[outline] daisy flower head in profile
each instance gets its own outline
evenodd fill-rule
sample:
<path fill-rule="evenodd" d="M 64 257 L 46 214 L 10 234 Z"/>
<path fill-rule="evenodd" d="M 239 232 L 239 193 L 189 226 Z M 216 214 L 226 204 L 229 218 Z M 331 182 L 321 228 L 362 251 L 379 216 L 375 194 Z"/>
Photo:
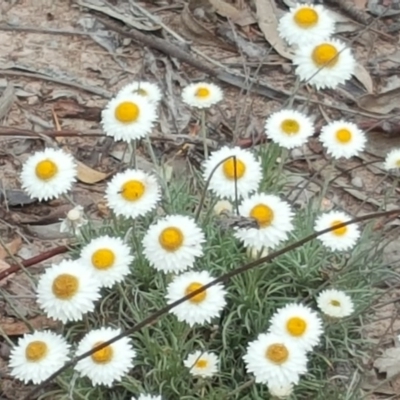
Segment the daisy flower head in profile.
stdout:
<path fill-rule="evenodd" d="M 151 103 L 157 105 L 160 101 L 162 97 L 162 92 L 157 84 L 145 81 L 134 81 L 124 87 L 118 92 L 117 97 L 121 96 L 122 97 L 133 95 L 137 94 L 143 97 Z"/>
<path fill-rule="evenodd" d="M 279 399 L 286 399 L 290 397 L 293 392 L 293 384 L 279 385 L 272 383 L 268 385 L 268 389 L 271 395 L 272 396 Z"/>
<path fill-rule="evenodd" d="M 156 108 L 155 104 L 151 102 L 145 97 L 137 93 L 117 96 L 110 101 L 102 112 L 101 119 L 101 124 L 106 135 L 111 137 L 115 140 L 121 140 L 127 142 L 140 139 L 149 134 L 157 118 Z"/>
<path fill-rule="evenodd" d="M 315 346 L 319 344 L 321 335 L 323 333 L 321 320 L 317 313 L 310 308 L 306 306 L 298 304 L 289 304 L 277 311 L 271 318 L 271 322 L 270 331 L 280 337 L 285 337 L 290 339 L 305 351 L 310 351 Z"/>
<path fill-rule="evenodd" d="M 215 354 L 211 352 L 196 351 L 188 355 L 188 356 L 184 362 L 185 367 L 189 368 L 191 375 L 195 376 L 199 376 L 203 378 L 211 377 L 217 373 L 218 369 L 218 358 Z"/>
<path fill-rule="evenodd" d="M 330 317 L 337 319 L 343 318 L 349 316 L 353 313 L 354 309 L 354 304 L 350 296 L 345 293 L 345 292 L 333 289 L 328 289 L 321 292 L 318 297 L 317 302 L 319 308 L 322 312 Z"/>
<path fill-rule="evenodd" d="M 296 45 L 300 46 L 321 40 L 328 39 L 334 33 L 335 27 L 335 22 L 327 10 L 322 5 L 302 4 L 298 4 L 294 7 L 282 17 L 279 22 L 278 29 L 279 35 L 291 45 Z"/>
<path fill-rule="evenodd" d="M 251 193 L 257 190 L 262 178 L 262 168 L 261 163 L 250 151 L 241 149 L 240 147 L 230 148 L 226 146 L 212 153 L 210 157 L 204 162 L 204 171 L 203 176 L 206 181 L 210 179 L 208 189 L 216 195 L 221 198 L 235 199 L 236 189 L 238 198 L 246 197 Z"/>
<path fill-rule="evenodd" d="M 68 211 L 66 218 L 62 220 L 60 227 L 60 232 L 65 232 L 73 234 L 78 234 L 81 227 L 87 224 L 88 222 L 84 215 L 84 208 L 79 205 L 75 206 L 75 207 Z"/>
<path fill-rule="evenodd" d="M 292 340 L 286 337 L 281 337 L 271 333 L 264 333 L 259 335 L 257 339 L 249 343 L 244 359 L 248 373 L 254 374 L 255 382 L 270 385 L 278 385 L 285 386 L 298 383 L 301 375 L 306 373 L 307 369 L 307 359 L 305 351 Z"/>
<path fill-rule="evenodd" d="M 247 218 L 252 218 L 257 221 L 258 227 L 247 228 L 236 228 L 234 235 L 238 239 L 247 247 L 251 247 L 255 251 L 265 251 L 266 248 L 272 248 L 277 246 L 283 241 L 287 239 L 290 232 L 294 227 L 292 221 L 294 215 L 288 203 L 281 200 L 278 196 L 262 193 L 257 193 L 245 199 L 239 207 L 239 214 Z"/>
<path fill-rule="evenodd" d="M 155 176 L 147 173 L 141 170 L 136 170 L 132 169 L 116 174 L 107 186 L 105 195 L 108 205 L 117 216 L 122 216 L 126 218 L 136 218 L 154 210 L 161 197 L 161 192 L 160 187 Z"/>
<path fill-rule="evenodd" d="M 316 87 L 317 90 L 327 88 L 333 89 L 350 78 L 354 71 L 356 63 L 350 49 L 346 48 L 345 44 L 334 39 L 333 39 L 301 46 L 296 50 L 293 62 L 296 66 L 296 73 L 301 81 L 305 81 L 310 84 Z"/>
<path fill-rule="evenodd" d="M 268 137 L 275 143 L 284 148 L 291 149 L 302 145 L 307 142 L 308 138 L 314 134 L 314 127 L 310 118 L 299 111 L 291 110 L 284 110 L 273 113 L 267 120 L 265 127 L 267 137 Z"/>
<path fill-rule="evenodd" d="M 37 198 L 39 201 L 53 199 L 65 194 L 71 189 L 73 184 L 76 180 L 77 172 L 76 164 L 72 156 L 60 149 L 48 148 L 42 151 L 39 151 L 30 156 L 23 165 L 20 177 L 23 188 L 31 198 Z"/>
<path fill-rule="evenodd" d="M 199 109 L 209 108 L 219 102 L 223 99 L 223 93 L 220 87 L 212 83 L 201 82 L 197 83 L 190 84 L 183 89 L 182 94 L 182 101 L 192 107 L 201 108 Z"/>
<path fill-rule="evenodd" d="M 205 241 L 205 235 L 193 218 L 181 215 L 169 215 L 150 226 L 143 239 L 143 252 L 145 257 L 156 270 L 168 273 L 178 273 L 192 267 L 196 259 L 204 254 L 202 246 Z"/>
<path fill-rule="evenodd" d="M 136 352 L 133 348 L 129 338 L 123 337 L 117 341 L 93 353 L 92 355 L 81 360 L 75 365 L 75 369 L 82 376 L 90 379 L 93 385 L 102 385 L 111 387 L 115 381 L 120 381 L 129 371 L 133 366 L 133 360 L 136 356 Z M 114 329 L 107 327 L 103 327 L 99 329 L 93 330 L 86 334 L 78 345 L 76 352 L 76 356 L 81 355 L 108 341 L 121 333 L 121 329 Z"/>
<path fill-rule="evenodd" d="M 357 155 L 365 149 L 366 139 L 365 133 L 354 124 L 350 122 L 342 121 L 335 121 L 328 124 L 321 129 L 319 140 L 326 149 L 329 155 L 336 159 L 343 157 L 344 158 L 349 158 Z"/>
<path fill-rule="evenodd" d="M 130 264 L 133 262 L 134 258 L 131 254 L 131 248 L 120 238 L 106 235 L 91 240 L 81 251 L 79 260 L 82 266 L 90 271 L 99 281 L 101 286 L 109 288 L 118 282 L 122 282 L 129 273 L 130 271 Z"/>
<path fill-rule="evenodd" d="M 69 359 L 69 353 L 70 347 L 64 338 L 61 336 L 49 331 L 42 332 L 36 331 L 20 338 L 17 345 L 11 349 L 9 364 L 10 369 L 10 373 L 13 377 L 23 381 L 26 385 L 30 380 L 34 384 L 38 384 L 42 382 L 65 364 Z"/>
<path fill-rule="evenodd" d="M 400 149 L 395 149 L 391 151 L 387 154 L 387 155 L 384 162 L 384 167 L 387 171 L 388 170 L 400 169 Z"/>
<path fill-rule="evenodd" d="M 80 321 L 85 313 L 93 311 L 95 306 L 95 302 L 100 298 L 100 282 L 95 278 L 91 272 L 84 268 L 79 261 L 63 260 L 57 265 L 53 265 L 45 270 L 38 281 L 37 290 L 37 301 L 40 307 L 47 315 L 55 320 L 59 320 L 65 323 L 69 321 Z"/>
<path fill-rule="evenodd" d="M 345 251 L 354 247 L 360 235 L 359 227 L 355 224 L 350 224 L 332 230 L 317 237 L 322 243 L 326 247 L 332 251 Z M 330 228 L 332 228 L 340 224 L 350 221 L 351 219 L 348 215 L 340 211 L 329 211 L 331 212 L 325 213 L 318 217 L 315 223 L 314 230 L 318 232 Z"/>
<path fill-rule="evenodd" d="M 212 318 L 217 317 L 226 304 L 225 295 L 226 297 L 226 291 L 222 284 L 216 284 L 170 310 L 170 312 L 176 316 L 179 321 L 185 322 L 192 326 L 196 324 L 202 324 L 210 322 Z M 168 305 L 190 294 L 211 282 L 214 278 L 206 271 L 197 272 L 189 271 L 175 277 L 172 282 L 168 285 L 166 297 Z"/>

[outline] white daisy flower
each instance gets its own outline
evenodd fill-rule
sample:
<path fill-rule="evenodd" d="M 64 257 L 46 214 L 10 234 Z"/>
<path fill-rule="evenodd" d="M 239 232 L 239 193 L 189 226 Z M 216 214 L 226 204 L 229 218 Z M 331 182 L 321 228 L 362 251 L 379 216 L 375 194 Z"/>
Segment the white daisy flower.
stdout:
<path fill-rule="evenodd" d="M 162 97 L 162 93 L 158 85 L 150 82 L 144 81 L 136 81 L 129 84 L 124 87 L 118 92 L 117 97 L 124 97 L 136 94 L 138 94 L 143 97 L 151 103 L 158 104 Z"/>
<path fill-rule="evenodd" d="M 292 340 L 269 333 L 267 334 L 260 334 L 256 340 L 249 343 L 244 359 L 247 371 L 254 374 L 256 383 L 263 383 L 269 385 L 277 385 L 286 386 L 290 384 L 297 384 L 301 375 L 307 372 L 307 359 L 305 351 Z"/>
<path fill-rule="evenodd" d="M 215 354 L 211 352 L 196 351 L 190 354 L 184 362 L 185 367 L 189 368 L 191 375 L 195 376 L 199 376 L 203 378 L 210 377 L 214 376 L 218 371 L 218 358 Z"/>
<path fill-rule="evenodd" d="M 225 296 L 226 292 L 222 284 L 216 284 L 181 304 L 169 311 L 176 316 L 179 321 L 186 321 L 191 327 L 197 323 L 202 324 L 208 322 L 214 317 L 218 316 L 221 311 L 226 304 Z M 168 304 L 173 303 L 212 281 L 214 278 L 206 271 L 196 272 L 190 271 L 175 277 L 172 282 L 168 285 L 166 297 Z"/>
<path fill-rule="evenodd" d="M 129 371 L 133 366 L 133 360 L 136 356 L 136 352 L 132 347 L 130 339 L 125 336 L 117 341 L 92 354 L 92 355 L 81 360 L 74 366 L 75 370 L 79 372 L 82 377 L 87 377 L 91 380 L 93 385 L 103 385 L 111 387 L 115 381 L 120 381 Z M 96 330 L 93 330 L 86 334 L 78 345 L 76 352 L 76 357 L 91 350 L 101 344 L 113 338 L 121 333 L 121 329 L 113 329 L 108 327 L 104 327 Z"/>
<path fill-rule="evenodd" d="M 267 120 L 265 127 L 267 136 L 275 143 L 276 143 L 282 147 L 289 149 L 300 146 L 307 142 L 308 138 L 314 134 L 314 127 L 310 118 L 300 112 L 292 110 L 283 110 L 272 114 Z"/>
<path fill-rule="evenodd" d="M 334 121 L 323 127 L 320 134 L 319 139 L 320 141 L 327 150 L 328 154 L 337 159 L 341 157 L 348 158 L 358 155 L 365 148 L 366 140 L 365 133 L 352 123 L 344 121 Z"/>
<path fill-rule="evenodd" d="M 259 193 L 245 199 L 239 207 L 239 214 L 247 218 L 252 218 L 256 220 L 259 226 L 258 228 L 236 228 L 235 237 L 242 241 L 246 247 L 252 247 L 254 251 L 261 251 L 267 248 L 271 248 L 275 247 L 288 238 L 288 234 L 294 228 L 292 221 L 294 215 L 288 203 L 281 200 L 278 196 Z"/>
<path fill-rule="evenodd" d="M 219 216 L 220 215 L 226 213 L 230 214 L 231 213 L 233 212 L 233 204 L 230 202 L 226 200 L 219 200 L 215 205 L 213 208 L 213 210 L 214 214 Z"/>
<path fill-rule="evenodd" d="M 215 104 L 219 102 L 223 99 L 223 93 L 220 87 L 212 83 L 201 82 L 197 83 L 190 84 L 183 89 L 182 94 L 182 100 L 187 104 L 193 107 L 202 108 L 208 108 Z"/>
<path fill-rule="evenodd" d="M 77 172 L 75 161 L 70 154 L 58 149 L 47 148 L 47 149 L 35 153 L 27 159 L 22 168 L 21 176 L 22 187 L 28 194 L 32 198 L 36 198 L 40 201 L 56 198 L 66 193 L 71 189 L 73 184 L 76 180 Z"/>
<path fill-rule="evenodd" d="M 299 47 L 296 51 L 293 61 L 294 65 L 297 65 L 296 72 L 300 79 L 314 86 L 318 89 L 329 88 L 333 89 L 350 78 L 354 71 L 356 63 L 350 49 L 346 48 L 344 43 L 333 39 L 320 42 L 317 44 L 313 43 Z"/>
<path fill-rule="evenodd" d="M 84 208 L 79 205 L 68 211 L 66 218 L 62 220 L 60 227 L 60 231 L 61 233 L 65 232 L 73 234 L 78 234 L 81 227 L 87 224 L 88 222 L 84 216 Z"/>
<path fill-rule="evenodd" d="M 268 389 L 271 395 L 279 399 L 285 399 L 289 397 L 290 397 L 293 392 L 293 386 L 292 384 L 282 385 L 278 385 L 271 383 L 268 387 Z"/>
<path fill-rule="evenodd" d="M 300 304 L 289 304 L 279 310 L 271 317 L 270 324 L 271 322 L 270 332 L 280 337 L 284 337 L 290 339 L 300 347 L 306 351 L 310 351 L 315 346 L 319 344 L 322 331 L 322 322 L 317 313 L 308 307 Z"/>
<path fill-rule="evenodd" d="M 237 197 L 246 197 L 251 193 L 257 190 L 262 178 L 262 168 L 261 164 L 251 152 L 238 147 L 230 148 L 226 146 L 215 152 L 204 162 L 204 179 L 207 181 L 212 174 L 208 189 L 218 196 L 224 198 L 235 199 L 235 185 L 237 188 Z M 235 163 L 234 155 L 237 158 Z"/>
<path fill-rule="evenodd" d="M 102 112 L 102 117 L 101 124 L 106 135 L 114 138 L 114 140 L 120 140 L 128 142 L 142 138 L 149 134 L 157 118 L 156 108 L 154 104 L 141 95 L 136 93 L 136 94 L 117 96 L 110 101 Z"/>
<path fill-rule="evenodd" d="M 352 314 L 354 310 L 354 305 L 352 299 L 345 292 L 333 289 L 329 289 L 321 292 L 317 299 L 317 303 L 320 310 L 325 314 L 331 317 L 336 318 L 343 318 L 348 316 Z"/>
<path fill-rule="evenodd" d="M 203 255 L 202 245 L 205 241 L 205 236 L 203 232 L 197 225 L 193 218 L 187 216 L 177 215 L 170 215 L 160 220 L 149 228 L 143 239 L 143 254 L 152 266 L 159 271 L 167 273 L 176 273 L 181 272 L 193 266 L 195 259 Z"/>
<path fill-rule="evenodd" d="M 333 230 L 317 237 L 324 246 L 333 251 L 341 251 L 348 250 L 354 247 L 360 235 L 359 227 L 355 224 L 350 224 Z M 316 232 L 329 228 L 333 228 L 333 227 L 351 220 L 351 217 L 344 213 L 339 211 L 333 211 L 326 213 L 317 218 L 314 228 Z"/>
<path fill-rule="evenodd" d="M 37 301 L 41 309 L 45 311 L 47 316 L 65 323 L 69 321 L 77 321 L 81 320 L 84 314 L 94 310 L 95 303 L 100 297 L 100 283 L 87 269 L 83 268 L 79 262 L 70 260 L 63 260 L 57 265 L 53 265 L 45 270 L 39 280 L 37 287 Z"/>
<path fill-rule="evenodd" d="M 22 381 L 26 384 L 31 381 L 35 384 L 39 384 L 48 378 L 52 374 L 66 363 L 69 359 L 69 352 L 70 346 L 63 337 L 52 332 L 48 331 L 40 332 L 36 331 L 31 334 L 26 334 L 18 340 L 18 344 L 11 349 L 10 360 L 9 359 L 10 374 L 14 377 Z"/>
<path fill-rule="evenodd" d="M 161 190 L 156 178 L 152 175 L 140 170 L 134 170 L 132 169 L 116 174 L 107 186 L 105 196 L 108 202 L 108 205 L 116 215 L 128 218 L 136 218 L 144 215 L 155 208 L 161 197 Z"/>
<path fill-rule="evenodd" d="M 387 154 L 387 155 L 384 162 L 384 168 L 387 170 L 395 169 L 399 169 L 400 167 L 400 149 L 395 149 L 391 151 Z"/>
<path fill-rule="evenodd" d="M 131 400 L 162 400 L 162 398 L 161 396 L 157 396 L 147 395 L 141 394 L 137 399 L 134 397 L 133 396 Z"/>
<path fill-rule="evenodd" d="M 131 253 L 130 247 L 124 243 L 123 239 L 116 237 L 111 237 L 106 235 L 91 240 L 81 251 L 79 262 L 92 273 L 99 281 L 101 286 L 109 288 L 118 282 L 122 282 L 125 277 L 130 273 L 130 265 L 134 259 Z"/>
<path fill-rule="evenodd" d="M 296 45 L 300 46 L 330 38 L 335 29 L 335 22 L 327 10 L 322 5 L 302 4 L 297 4 L 296 6 L 290 9 L 290 12 L 286 13 L 279 21 L 278 31 L 281 37 L 287 41 L 291 45 Z"/>

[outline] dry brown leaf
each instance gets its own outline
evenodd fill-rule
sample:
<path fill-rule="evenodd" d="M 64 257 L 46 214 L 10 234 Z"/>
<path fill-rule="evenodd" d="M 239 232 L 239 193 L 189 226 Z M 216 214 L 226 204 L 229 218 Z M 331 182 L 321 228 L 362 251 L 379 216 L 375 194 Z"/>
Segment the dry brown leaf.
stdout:
<path fill-rule="evenodd" d="M 15 321 L 10 318 L 8 319 L 4 319 L 0 321 L 2 329 L 6 335 L 11 336 L 19 336 L 31 332 L 24 322 L 19 321 Z M 35 330 L 40 330 L 48 328 L 56 328 L 60 323 L 46 317 L 40 315 L 29 320 L 30 323 Z"/>
<path fill-rule="evenodd" d="M 355 68 L 354 75 L 359 82 L 365 87 L 368 93 L 373 93 L 373 82 L 371 77 L 367 70 L 360 64 L 357 64 Z"/>
<path fill-rule="evenodd" d="M 368 0 L 353 0 L 354 2 L 355 7 L 362 10 L 365 10 Z"/>
<path fill-rule="evenodd" d="M 278 21 L 276 7 L 274 0 L 255 0 L 256 7 L 257 11 L 257 21 L 260 29 L 263 33 L 265 38 L 272 47 L 283 57 L 292 60 L 294 55 L 284 41 L 278 34 Z"/>
<path fill-rule="evenodd" d="M 84 183 L 91 184 L 93 184 L 101 181 L 107 178 L 110 174 L 107 174 L 93 169 L 89 167 L 81 162 L 77 161 L 77 176 L 80 181 Z"/>
<path fill-rule="evenodd" d="M 21 237 L 18 236 L 9 243 L 5 245 L 7 246 L 8 252 L 4 248 L 0 246 L 0 260 L 4 260 L 8 255 L 10 252 L 12 256 L 13 255 L 17 253 L 20 248 L 22 244 L 22 242 Z"/>
<path fill-rule="evenodd" d="M 387 378 L 390 378 L 400 373 L 400 348 L 390 348 L 385 350 L 381 357 L 377 358 L 374 363 L 374 368 L 378 368 L 379 372 L 387 374 Z"/>
<path fill-rule="evenodd" d="M 364 95 L 358 98 L 357 103 L 359 107 L 365 110 L 379 114 L 387 114 L 396 108 L 400 108 L 400 87 L 380 94 L 375 95 L 371 94 Z"/>
<path fill-rule="evenodd" d="M 254 17 L 251 13 L 249 9 L 239 10 L 232 5 L 222 0 L 209 0 L 210 4 L 214 7 L 217 13 L 222 16 L 228 18 L 232 20 L 232 22 L 240 26 L 247 26 L 256 23 L 256 21 Z"/>

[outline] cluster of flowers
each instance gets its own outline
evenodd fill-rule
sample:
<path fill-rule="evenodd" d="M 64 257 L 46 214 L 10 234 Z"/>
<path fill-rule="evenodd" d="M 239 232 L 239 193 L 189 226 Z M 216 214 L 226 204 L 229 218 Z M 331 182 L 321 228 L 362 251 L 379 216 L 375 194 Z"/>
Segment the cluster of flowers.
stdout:
<path fill-rule="evenodd" d="M 37 301 L 47 316 L 64 322 L 81 320 L 86 313 L 92 312 L 101 295 L 101 289 L 122 283 L 135 264 L 134 252 L 120 237 L 101 236 L 92 240 L 82 249 L 78 260 L 65 260 L 46 269 L 37 285 Z M 223 147 L 205 160 L 203 167 L 204 179 L 209 181 L 209 188 L 217 198 L 231 200 L 240 197 L 239 212 L 241 216 L 255 220 L 257 227 L 235 228 L 233 235 L 248 248 L 261 251 L 274 249 L 288 239 L 293 229 L 293 212 L 289 204 L 275 195 L 258 191 L 262 176 L 261 162 L 252 152 L 238 148 Z M 257 382 L 266 383 L 273 394 L 287 394 L 306 371 L 307 353 L 319 343 L 322 332 L 322 319 L 311 308 L 298 304 L 290 304 L 275 312 L 270 321 L 270 329 L 249 344 L 244 360 L 248 371 L 254 374 Z M 159 272 L 174 274 L 164 294 L 169 305 L 214 280 L 208 270 L 195 271 L 195 262 L 204 255 L 207 240 L 203 231 L 192 217 L 183 215 L 167 215 L 152 224 L 142 239 L 142 251 L 150 266 Z M 105 134 L 122 141 L 131 142 L 148 136 L 157 118 L 157 107 L 161 99 L 161 92 L 157 85 L 147 82 L 134 82 L 121 90 L 108 104 L 102 114 L 102 124 Z M 13 376 L 24 381 L 42 382 L 70 358 L 71 346 L 62 336 L 45 331 L 25 335 L 12 350 L 9 364 Z M 48 148 L 31 156 L 23 166 L 21 176 L 22 186 L 31 197 L 46 200 L 66 194 L 75 182 L 77 171 L 73 156 L 61 150 Z M 139 218 L 154 210 L 161 200 L 162 192 L 156 176 L 138 169 L 129 169 L 115 175 L 106 187 L 105 198 L 114 215 L 132 219 Z M 79 361 L 74 368 L 94 384 L 111 385 L 122 378 L 133 366 L 136 353 L 129 338 L 125 337 Z M 222 284 L 216 284 L 170 310 L 178 320 L 191 325 L 208 323 L 225 308 L 227 291 Z M 291 148 L 302 145 L 314 132 L 313 124 L 308 117 L 294 110 L 284 110 L 270 116 L 266 123 L 266 134 L 281 147 Z M 311 36 L 331 36 L 334 25 L 320 6 L 299 6 L 282 19 L 279 32 L 290 42 L 301 38 L 300 32 L 314 32 Z M 327 125 L 321 132 L 320 140 L 334 158 L 350 157 L 363 150 L 366 135 L 353 124 L 341 121 Z M 327 41 L 312 48 L 310 52 L 314 70 L 318 63 L 333 74 L 313 83 L 317 86 L 337 84 L 353 67 L 354 61 L 346 51 L 340 52 L 342 45 L 335 41 Z M 360 234 L 355 224 L 334 228 L 350 219 L 344 212 L 332 211 L 319 216 L 315 224 L 315 230 L 335 228 L 318 239 L 331 251 L 348 250 L 355 245 Z M 330 318 L 342 318 L 351 314 L 354 306 L 350 297 L 340 290 L 328 289 L 319 294 L 317 301 L 319 309 Z M 198 108 L 207 108 L 219 102 L 223 96 L 219 86 L 206 83 L 190 84 L 183 90 L 182 98 L 185 103 Z M 214 353 L 198 351 L 188 355 L 184 363 L 195 376 L 210 377 L 218 371 L 218 357 Z M 78 356 L 120 334 L 120 329 L 104 327 L 87 333 L 73 351 Z M 85 222 L 80 209 L 70 211 L 68 220 L 61 229 L 76 228 Z M 398 151 L 387 158 L 385 165 L 388 169 L 400 167 L 400 155 Z M 298 75 L 309 78 L 311 67 L 303 74 L 299 56 Z M 162 399 L 143 394 L 138 400 Z"/>

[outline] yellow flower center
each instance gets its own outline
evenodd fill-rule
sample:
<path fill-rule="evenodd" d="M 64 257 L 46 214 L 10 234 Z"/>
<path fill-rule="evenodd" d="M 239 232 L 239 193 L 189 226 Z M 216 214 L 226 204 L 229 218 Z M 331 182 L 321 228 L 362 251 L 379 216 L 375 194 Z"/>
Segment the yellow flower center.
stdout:
<path fill-rule="evenodd" d="M 115 117 L 119 122 L 124 123 L 131 123 L 136 121 L 139 117 L 140 113 L 140 109 L 137 104 L 134 103 L 129 101 L 124 101 L 126 102 L 122 102 L 116 107 L 115 112 Z"/>
<path fill-rule="evenodd" d="M 336 133 L 336 137 L 337 141 L 344 144 L 350 142 L 352 138 L 352 133 L 347 129 L 339 129 Z"/>
<path fill-rule="evenodd" d="M 296 120 L 292 119 L 285 119 L 281 124 L 281 128 L 284 133 L 290 136 L 298 133 L 300 129 L 300 125 L 299 124 Z"/>
<path fill-rule="evenodd" d="M 337 300 L 332 300 L 331 299 L 330 304 L 335 307 L 340 307 L 341 305 L 341 303 Z"/>
<path fill-rule="evenodd" d="M 126 182 L 125 182 L 122 187 L 121 193 L 123 198 L 128 201 L 136 201 L 140 199 L 144 194 L 146 189 L 144 184 L 140 181 L 135 180 L 131 180 Z"/>
<path fill-rule="evenodd" d="M 339 60 L 338 51 L 334 45 L 328 43 L 324 43 L 315 47 L 312 53 L 312 59 L 318 68 L 325 66 L 330 68 L 335 66 Z"/>
<path fill-rule="evenodd" d="M 337 228 L 332 231 L 332 233 L 338 236 L 342 236 L 346 234 L 348 228 L 346 227 L 348 226 L 342 226 L 344 227 Z M 331 223 L 331 228 L 333 228 L 338 225 L 343 223 L 345 221 L 336 220 Z"/>
<path fill-rule="evenodd" d="M 207 295 L 206 290 L 204 290 L 204 291 L 196 295 L 189 300 L 190 302 L 198 304 L 204 301 Z M 197 282 L 194 282 L 187 286 L 187 287 L 185 291 L 185 295 L 188 295 L 199 289 L 199 288 L 203 286 L 202 284 Z"/>
<path fill-rule="evenodd" d="M 65 300 L 71 299 L 77 292 L 79 288 L 79 283 L 78 279 L 74 276 L 69 274 L 59 274 L 54 280 L 52 286 L 52 292 L 58 299 Z"/>
<path fill-rule="evenodd" d="M 103 270 L 110 269 L 108 268 L 112 267 L 115 261 L 115 255 L 113 251 L 109 249 L 105 248 L 101 248 L 94 252 L 91 259 L 93 265 L 96 269 Z"/>
<path fill-rule="evenodd" d="M 270 361 L 274 363 L 279 365 L 284 363 L 288 359 L 289 355 L 289 352 L 287 348 L 283 344 L 275 343 L 277 344 L 273 344 L 268 347 L 265 353 L 265 357 Z"/>
<path fill-rule="evenodd" d="M 259 226 L 263 228 L 271 225 L 274 218 L 274 213 L 272 209 L 271 208 L 264 204 L 259 204 L 255 206 L 254 206 L 250 212 L 250 216 L 255 219 L 257 220 Z"/>
<path fill-rule="evenodd" d="M 200 369 L 203 369 L 207 367 L 208 365 L 208 361 L 204 359 L 200 359 L 196 362 L 195 366 Z"/>
<path fill-rule="evenodd" d="M 299 9 L 294 15 L 294 21 L 301 27 L 306 29 L 315 26 L 318 22 L 319 17 L 317 12 L 312 8 L 308 7 L 306 7 Z"/>
<path fill-rule="evenodd" d="M 28 361 L 33 362 L 37 362 L 43 359 L 46 355 L 48 351 L 48 347 L 46 343 L 42 341 L 31 341 L 33 342 L 29 343 L 25 350 L 25 356 Z"/>
<path fill-rule="evenodd" d="M 297 317 L 291 317 L 287 322 L 286 327 L 288 332 L 293 336 L 302 336 L 306 330 L 307 326 L 307 324 L 305 320 L 301 318 Z"/>
<path fill-rule="evenodd" d="M 223 171 L 226 178 L 231 180 L 238 179 L 242 178 L 245 173 L 246 169 L 246 165 L 240 160 L 236 158 L 237 159 L 231 158 L 229 159 L 223 163 Z"/>
<path fill-rule="evenodd" d="M 58 168 L 56 164 L 52 161 L 48 159 L 46 160 L 40 161 L 36 166 L 35 172 L 37 177 L 42 180 L 46 181 L 51 179 L 57 174 L 58 170 Z"/>
<path fill-rule="evenodd" d="M 107 346 L 92 354 L 91 357 L 94 362 L 98 364 L 105 364 L 111 361 L 113 357 L 113 350 L 111 346 Z M 98 342 L 92 347 L 94 348 L 98 346 L 104 342 Z"/>
<path fill-rule="evenodd" d="M 164 229 L 159 236 L 159 242 L 162 247 L 163 248 L 168 251 L 173 252 L 180 248 L 183 242 L 184 238 L 184 236 L 181 230 L 175 227 L 169 227 L 165 229 Z"/>
<path fill-rule="evenodd" d="M 195 95 L 196 97 L 204 99 L 210 96 L 210 90 L 208 88 L 204 87 L 201 87 L 197 89 Z"/>

